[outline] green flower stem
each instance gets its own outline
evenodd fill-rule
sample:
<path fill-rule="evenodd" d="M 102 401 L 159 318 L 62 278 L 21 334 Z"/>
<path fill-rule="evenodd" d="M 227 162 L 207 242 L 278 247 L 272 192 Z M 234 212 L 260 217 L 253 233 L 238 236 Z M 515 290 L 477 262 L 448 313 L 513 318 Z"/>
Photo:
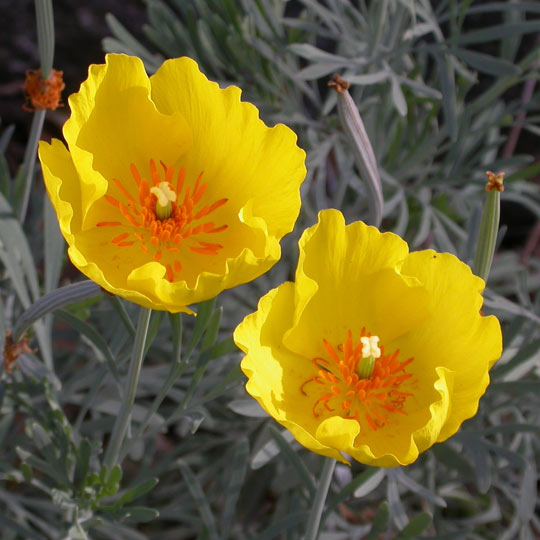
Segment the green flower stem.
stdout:
<path fill-rule="evenodd" d="M 40 58 L 41 74 L 42 78 L 46 79 L 50 76 L 53 64 L 55 40 L 53 9 L 51 0 L 35 0 L 35 6 L 37 27 L 38 45 Z"/>
<path fill-rule="evenodd" d="M 486 282 L 488 278 L 495 250 L 500 216 L 500 193 L 502 190 L 502 174 L 497 175 L 487 172 L 490 182 L 486 188 L 488 191 L 486 198 L 480 225 L 476 251 L 472 269 L 474 274 L 480 277 Z M 489 187 L 494 181 L 498 186 L 496 179 L 500 184 L 499 189 Z"/>
<path fill-rule="evenodd" d="M 319 527 L 327 495 L 333 475 L 334 469 L 336 464 L 336 460 L 331 458 L 326 458 L 318 485 L 308 522 L 308 526 L 304 540 L 317 540 L 319 533 Z"/>
<path fill-rule="evenodd" d="M 24 191 L 19 209 L 19 222 L 23 223 L 26 216 L 33 179 L 39 139 L 40 139 L 46 113 L 46 110 L 39 109 L 34 112 L 30 131 L 28 143 L 25 150 L 24 160 L 21 168 Z"/>
<path fill-rule="evenodd" d="M 54 30 L 54 24 L 52 0 L 35 0 L 35 6 L 41 74 L 42 78 L 46 79 L 50 76 L 53 64 L 55 35 Z M 33 180 L 38 142 L 40 138 L 45 117 L 46 110 L 41 109 L 34 112 L 28 143 L 25 151 L 24 160 L 22 166 L 22 176 L 24 191 L 19 208 L 19 218 L 20 224 L 24 222 L 26 216 Z"/>
<path fill-rule="evenodd" d="M 137 388 L 139 376 L 141 370 L 143 359 L 150 318 L 152 310 L 140 307 L 140 309 L 135 338 L 129 369 L 127 387 L 123 397 L 121 407 L 113 428 L 111 438 L 105 456 L 103 465 L 109 473 L 117 463 L 120 453 L 123 441 L 129 425 Z"/>
<path fill-rule="evenodd" d="M 149 409 L 148 409 L 142 422 L 138 427 L 134 435 L 132 440 L 137 440 L 147 428 L 153 416 L 156 412 L 177 379 L 182 376 L 183 372 L 189 367 L 188 359 L 186 359 L 172 365 L 170 369 L 169 374 L 163 386 L 158 393 Z M 125 456 L 129 449 L 129 441 L 122 453 L 121 456 Z"/>

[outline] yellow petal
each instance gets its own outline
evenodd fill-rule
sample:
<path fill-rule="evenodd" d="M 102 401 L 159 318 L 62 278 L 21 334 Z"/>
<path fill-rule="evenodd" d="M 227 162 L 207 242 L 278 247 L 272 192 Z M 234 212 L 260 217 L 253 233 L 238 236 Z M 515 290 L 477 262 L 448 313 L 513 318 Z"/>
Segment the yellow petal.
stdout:
<path fill-rule="evenodd" d="M 411 464 L 418 458 L 419 454 L 425 451 L 436 442 L 447 420 L 451 406 L 451 391 L 453 386 L 454 374 L 445 368 L 435 368 L 436 380 L 432 385 L 421 390 L 407 406 L 407 417 L 394 417 L 385 428 L 377 431 L 370 431 L 358 436 L 354 445 L 344 451 L 358 461 L 369 465 L 383 467 L 392 467 Z"/>
<path fill-rule="evenodd" d="M 50 144 L 40 140 L 39 147 L 39 156 L 42 163 L 44 181 L 53 207 L 57 213 L 60 229 L 69 245 L 73 240 L 73 234 L 79 232 L 81 225 L 81 206 L 82 194 L 78 174 L 75 168 L 70 154 L 60 141 L 53 139 Z"/>
<path fill-rule="evenodd" d="M 130 176 L 129 166 L 133 163 L 142 171 L 148 171 L 149 160 L 153 159 L 174 165 L 191 144 L 191 131 L 180 114 L 166 115 L 159 113 L 150 99 L 150 84 L 140 59 L 123 55 L 108 54 L 105 66 L 91 66 L 89 77 L 81 86 L 80 91 L 69 98 L 72 114 L 64 127 L 64 135 L 82 181 L 83 197 L 83 220 L 94 202 L 107 192 L 116 191 L 112 179 L 119 179 L 136 194 L 135 185 Z"/>
<path fill-rule="evenodd" d="M 244 319 L 234 332 L 234 341 L 246 354 L 240 366 L 249 379 L 246 388 L 249 394 L 257 400 L 263 409 L 289 430 L 300 443 L 314 452 L 346 462 L 339 451 L 325 444 L 315 436 L 319 423 L 313 416 L 310 410 L 303 408 L 299 400 L 301 396 L 300 387 L 305 378 L 301 364 L 311 363 L 305 359 L 293 354 L 279 346 L 280 337 L 291 320 L 290 306 L 294 293 L 292 283 L 288 282 L 271 291 L 259 300 L 258 311 Z"/>
<path fill-rule="evenodd" d="M 300 208 L 299 187 L 305 175 L 304 152 L 297 147 L 295 134 L 284 126 L 266 127 L 251 104 L 241 103 L 239 88 L 222 89 L 202 76 L 193 60 L 185 59 L 169 60 L 150 81 L 139 59 L 122 55 L 107 55 L 105 66 L 90 66 L 88 79 L 69 101 L 73 113 L 63 129 L 70 154 L 57 142 L 48 150 L 45 144 L 40 154 L 49 191 L 57 209 L 72 261 L 84 273 L 112 293 L 154 309 L 191 312 L 189 305 L 215 296 L 224 289 L 252 280 L 270 268 L 281 256 L 279 243 L 281 236 L 292 229 Z M 156 215 L 155 185 L 167 191 L 171 207 L 170 218 Z M 162 105 L 164 100 L 171 99 L 179 106 L 171 108 Z"/>
<path fill-rule="evenodd" d="M 427 251 L 409 254 L 406 244 L 396 237 L 358 223 L 346 227 L 342 216 L 333 210 L 320 213 L 319 223 L 305 232 L 300 241 L 300 255 L 294 284 L 286 283 L 262 299 L 256 313 L 247 317 L 234 333 L 236 342 L 246 354 L 241 366 L 249 379 L 246 388 L 275 419 L 290 430 L 299 442 L 314 452 L 343 459 L 348 455 L 365 464 L 386 467 L 411 464 L 424 451 L 453 434 L 464 420 L 476 412 L 478 401 L 489 381 L 488 370 L 501 353 L 501 336 L 498 320 L 480 315 L 483 282 L 454 256 Z M 369 376 L 357 368 L 366 334 L 378 339 L 382 352 Z"/>
<path fill-rule="evenodd" d="M 314 355 L 323 337 L 331 341 L 339 342 L 348 330 L 359 331 L 364 327 L 367 331 L 380 337 L 382 342 L 389 342 L 416 325 L 428 315 L 426 292 L 418 280 L 400 274 L 399 269 L 408 252 L 408 246 L 401 238 L 391 233 L 381 234 L 377 229 L 358 221 L 346 227 L 342 214 L 334 210 L 326 210 L 319 213 L 319 223 L 304 232 L 299 243 L 300 253 L 296 277 L 296 305 L 294 325 L 285 337 L 284 343 L 299 354 Z M 321 313 L 328 313 L 330 317 L 321 317 Z"/>
<path fill-rule="evenodd" d="M 151 78 L 152 97 L 159 111 L 165 114 L 179 114 L 186 119 L 193 132 L 193 145 L 185 162 L 188 173 L 197 174 L 203 169 L 206 176 L 219 179 L 227 187 L 227 195 L 233 207 L 242 207 L 247 200 L 253 199 L 253 214 L 265 219 L 269 234 L 280 237 L 291 231 L 297 218 L 300 204 L 299 187 L 306 174 L 304 151 L 296 146 L 297 138 L 293 131 L 280 123 L 270 129 L 259 119 L 257 110 L 252 104 L 240 101 L 241 90 L 233 85 L 222 91 L 217 83 L 211 82 L 200 72 L 196 63 L 188 58 L 179 58 L 166 61 Z"/>
<path fill-rule="evenodd" d="M 484 288 L 484 281 L 473 275 L 469 267 L 451 254 L 427 250 L 410 254 L 402 268 L 403 273 L 416 276 L 428 290 L 432 316 L 396 343 L 395 346 L 415 351 L 415 366 L 419 371 L 433 364 L 451 369 L 455 374 L 451 414 L 439 438 L 441 442 L 456 432 L 462 422 L 476 414 L 479 400 L 489 384 L 488 370 L 502 354 L 502 336 L 498 320 L 494 316 L 485 317 L 480 314 L 483 300 L 481 294 Z"/>

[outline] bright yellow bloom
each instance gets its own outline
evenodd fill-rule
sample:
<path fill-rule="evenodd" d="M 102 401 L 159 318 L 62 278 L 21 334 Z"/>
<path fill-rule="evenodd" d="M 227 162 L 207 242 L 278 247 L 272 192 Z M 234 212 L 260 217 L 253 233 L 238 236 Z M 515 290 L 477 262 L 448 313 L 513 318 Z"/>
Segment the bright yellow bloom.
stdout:
<path fill-rule="evenodd" d="M 246 354 L 241 366 L 248 379 L 247 390 L 271 416 L 291 431 L 299 442 L 314 452 L 344 461 L 343 453 L 365 464 L 387 467 L 409 464 L 434 443 L 444 441 L 458 430 L 462 422 L 476 414 L 479 401 L 489 383 L 488 371 L 501 354 L 502 340 L 499 322 L 494 316 L 481 316 L 483 281 L 453 255 L 428 250 L 409 253 L 407 244 L 397 236 L 357 222 L 346 226 L 340 212 L 329 210 L 320 213 L 318 224 L 306 230 L 299 242 L 300 254 L 295 283 L 287 282 L 270 292 L 260 300 L 257 312 L 246 317 L 234 333 L 235 342 Z"/>
<path fill-rule="evenodd" d="M 70 259 L 79 270 L 107 290 L 146 307 L 174 312 L 190 312 L 188 305 L 216 296 L 220 291 L 251 280 L 265 272 L 280 258 L 280 239 L 292 230 L 300 209 L 299 187 L 305 176 L 305 153 L 296 146 L 296 135 L 283 124 L 269 128 L 259 119 L 256 107 L 240 100 L 241 90 L 233 86 L 223 89 L 200 73 L 197 64 L 189 58 L 170 59 L 149 79 L 139 58 L 122 55 L 107 55 L 105 65 L 92 65 L 80 91 L 70 97 L 71 116 L 64 126 L 64 136 L 69 150 L 58 140 L 40 144 L 40 154 L 46 186 L 59 220 L 60 228 L 68 244 Z"/>

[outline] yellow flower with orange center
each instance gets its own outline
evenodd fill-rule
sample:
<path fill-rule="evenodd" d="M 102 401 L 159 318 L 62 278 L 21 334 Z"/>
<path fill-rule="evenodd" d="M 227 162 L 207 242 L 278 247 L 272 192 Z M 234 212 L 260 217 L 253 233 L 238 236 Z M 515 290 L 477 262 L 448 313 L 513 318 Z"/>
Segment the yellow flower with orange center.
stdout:
<path fill-rule="evenodd" d="M 240 100 L 241 90 L 233 86 L 223 89 L 203 75 L 194 61 L 188 58 L 168 60 L 149 79 L 139 58 L 108 54 L 105 65 L 90 65 L 88 78 L 69 100 L 71 115 L 63 128 L 67 149 L 61 141 L 41 142 L 39 151 L 46 187 L 58 217 L 60 228 L 69 246 L 68 253 L 73 264 L 87 276 L 109 291 L 146 307 L 174 312 L 190 312 L 189 305 L 215 296 L 223 290 L 251 280 L 265 272 L 281 257 L 279 239 L 292 230 L 300 209 L 299 187 L 305 176 L 305 154 L 296 144 L 296 135 L 281 123 L 269 129 L 261 120 L 254 106 Z"/>
<path fill-rule="evenodd" d="M 476 414 L 479 401 L 489 383 L 489 369 L 501 355 L 502 339 L 499 322 L 494 316 L 481 316 L 483 280 L 473 275 L 469 267 L 450 254 L 428 250 L 409 253 L 407 244 L 397 236 L 357 222 L 346 226 L 342 214 L 334 210 L 320 212 L 318 223 L 304 232 L 299 243 L 300 255 L 294 283 L 288 281 L 270 292 L 260 300 L 257 312 L 247 316 L 234 332 L 235 343 L 246 353 L 241 366 L 248 379 L 246 389 L 270 415 L 291 431 L 297 440 L 310 450 L 345 462 L 347 455 L 365 464 L 387 467 L 409 464 L 434 443 L 444 441 L 458 430 L 462 422 Z"/>

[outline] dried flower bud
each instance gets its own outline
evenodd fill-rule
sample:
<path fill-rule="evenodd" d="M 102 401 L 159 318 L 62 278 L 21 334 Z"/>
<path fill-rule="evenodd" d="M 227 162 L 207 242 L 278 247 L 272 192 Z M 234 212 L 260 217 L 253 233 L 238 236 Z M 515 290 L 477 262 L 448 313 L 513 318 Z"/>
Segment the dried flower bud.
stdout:
<path fill-rule="evenodd" d="M 59 71 L 53 69 L 47 79 L 41 78 L 41 70 L 27 70 L 24 87 L 26 94 L 26 100 L 23 109 L 30 112 L 42 109 L 54 110 L 63 104 L 60 103 L 61 98 L 61 93 L 65 86 L 62 78 L 63 72 Z"/>
<path fill-rule="evenodd" d="M 7 330 L 4 345 L 4 367 L 7 373 L 12 373 L 12 368 L 19 356 L 24 352 L 32 353 L 37 351 L 31 349 L 28 345 L 29 339 L 25 334 L 18 342 L 14 342 L 11 331 Z"/>
<path fill-rule="evenodd" d="M 327 86 L 334 88 L 338 94 L 337 104 L 339 117 L 344 131 L 351 144 L 355 157 L 356 163 L 362 178 L 367 185 L 369 197 L 369 220 L 371 225 L 380 226 L 383 212 L 383 202 L 382 187 L 373 150 L 363 123 L 356 106 L 348 90 L 349 83 L 336 74 Z"/>

